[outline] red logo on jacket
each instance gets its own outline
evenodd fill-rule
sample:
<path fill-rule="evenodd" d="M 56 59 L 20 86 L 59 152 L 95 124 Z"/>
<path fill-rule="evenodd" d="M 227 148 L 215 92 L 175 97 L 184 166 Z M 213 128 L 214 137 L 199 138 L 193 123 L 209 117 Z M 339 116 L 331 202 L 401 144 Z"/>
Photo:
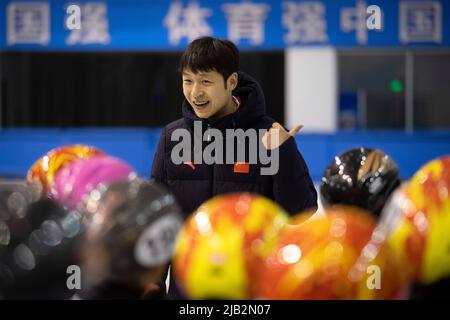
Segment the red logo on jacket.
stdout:
<path fill-rule="evenodd" d="M 248 174 L 250 170 L 250 164 L 246 162 L 235 162 L 234 167 L 234 173 L 241 173 Z"/>
<path fill-rule="evenodd" d="M 196 169 L 195 165 L 191 162 L 184 162 L 183 164 L 188 166 L 194 170 Z"/>

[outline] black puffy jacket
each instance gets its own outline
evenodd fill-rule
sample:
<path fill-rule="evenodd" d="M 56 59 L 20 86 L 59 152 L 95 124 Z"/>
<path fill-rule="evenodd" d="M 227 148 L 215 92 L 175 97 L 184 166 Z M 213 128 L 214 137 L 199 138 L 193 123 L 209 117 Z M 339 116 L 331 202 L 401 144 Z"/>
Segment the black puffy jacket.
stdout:
<path fill-rule="evenodd" d="M 171 141 L 171 135 L 175 129 L 183 128 L 189 130 L 193 136 L 194 121 L 202 121 L 203 132 L 209 128 L 215 128 L 221 130 L 225 139 L 225 129 L 269 129 L 275 121 L 265 115 L 265 102 L 264 95 L 260 86 L 254 79 L 244 73 L 239 72 L 237 87 L 232 94 L 241 100 L 241 107 L 235 112 L 218 119 L 201 119 L 196 116 L 188 102 L 184 100 L 182 106 L 183 118 L 169 124 L 163 129 L 157 151 L 154 158 L 151 176 L 157 181 L 166 185 L 175 196 L 185 215 L 189 214 L 205 201 L 216 195 L 232 192 L 246 191 L 263 195 L 274 200 L 290 214 L 294 214 L 309 208 L 313 209 L 317 208 L 317 194 L 310 177 L 306 163 L 298 150 L 294 138 L 287 139 L 279 149 L 279 171 L 273 175 L 260 175 L 261 163 L 250 164 L 243 173 L 232 164 L 174 164 L 171 160 L 171 150 L 180 141 Z M 204 141 L 203 148 L 210 142 Z"/>

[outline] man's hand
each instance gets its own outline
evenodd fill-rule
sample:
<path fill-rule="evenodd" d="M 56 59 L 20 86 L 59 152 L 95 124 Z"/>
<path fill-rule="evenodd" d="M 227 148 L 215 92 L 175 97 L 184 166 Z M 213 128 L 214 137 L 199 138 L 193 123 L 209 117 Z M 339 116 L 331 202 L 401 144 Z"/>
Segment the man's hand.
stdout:
<path fill-rule="evenodd" d="M 266 149 L 271 150 L 276 148 L 282 145 L 288 138 L 293 137 L 303 128 L 303 125 L 298 125 L 292 129 L 288 133 L 279 122 L 275 122 L 269 130 L 263 135 L 262 141 Z"/>

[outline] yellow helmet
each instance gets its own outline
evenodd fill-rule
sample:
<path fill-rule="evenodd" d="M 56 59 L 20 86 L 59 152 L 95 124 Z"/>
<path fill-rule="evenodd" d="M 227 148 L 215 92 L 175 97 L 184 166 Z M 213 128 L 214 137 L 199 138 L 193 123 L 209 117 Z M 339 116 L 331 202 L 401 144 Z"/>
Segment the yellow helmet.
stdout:
<path fill-rule="evenodd" d="M 277 205 L 264 197 L 247 193 L 235 193 L 215 197 L 201 205 L 187 220 L 179 233 L 175 244 L 173 266 L 177 282 L 182 289 L 191 299 L 249 299 L 252 295 L 252 286 L 254 282 L 250 279 L 255 273 L 257 262 L 263 254 L 287 219 L 287 214 Z"/>
<path fill-rule="evenodd" d="M 411 180 L 396 191 L 384 209 L 381 223 L 384 227 L 388 235 L 388 240 L 391 246 L 404 263 L 404 269 L 407 276 L 423 283 L 428 284 L 446 277 L 450 276 L 450 200 L 449 196 L 450 188 L 450 156 L 445 156 L 428 162 L 413 176 Z"/>

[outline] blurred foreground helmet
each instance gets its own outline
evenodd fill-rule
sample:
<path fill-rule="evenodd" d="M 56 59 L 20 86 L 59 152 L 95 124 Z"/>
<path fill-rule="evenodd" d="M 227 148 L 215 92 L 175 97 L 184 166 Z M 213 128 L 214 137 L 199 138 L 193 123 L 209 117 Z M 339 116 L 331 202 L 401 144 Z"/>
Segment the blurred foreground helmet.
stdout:
<path fill-rule="evenodd" d="M 450 156 L 445 156 L 429 162 L 425 165 L 413 176 L 411 180 L 396 191 L 383 210 L 380 226 L 387 234 L 388 242 L 405 263 L 403 267 L 406 275 L 425 284 L 429 284 L 450 276 L 450 200 L 449 196 L 450 184 Z"/>
<path fill-rule="evenodd" d="M 266 257 L 258 270 L 256 298 L 263 299 L 388 299 L 400 298 L 405 286 L 399 280 L 400 269 L 392 251 L 387 247 L 380 248 L 377 235 L 373 233 L 375 226 L 375 218 L 369 213 L 356 207 L 342 206 L 336 206 L 326 207 L 324 216 L 312 216 L 314 212 L 307 212 L 294 216 L 286 226 L 279 233 L 276 244 Z"/>
<path fill-rule="evenodd" d="M 148 182 L 141 179 L 135 179 L 130 181 L 116 182 L 94 189 L 84 201 L 82 214 L 86 228 L 78 248 L 82 266 L 83 280 L 81 296 L 88 299 L 117 298 L 141 298 L 136 294 L 142 294 L 148 284 L 161 280 L 172 257 L 172 250 L 176 235 L 182 224 L 182 219 L 179 208 L 173 196 L 163 187 L 154 182 Z"/>
<path fill-rule="evenodd" d="M 33 202 L 37 201 L 41 194 L 41 190 L 39 189 L 39 185 L 31 185 L 19 180 L 0 180 L 0 221 L 6 221 L 14 219 L 19 219 L 24 217 L 27 206 Z"/>
<path fill-rule="evenodd" d="M 136 177 L 136 175 L 131 167 L 126 163 L 118 158 L 106 156 L 100 157 L 92 157 L 88 159 L 79 159 L 70 163 L 58 173 L 51 189 L 52 197 L 56 199 L 67 208 L 74 209 L 90 191 L 97 187 L 97 185 L 101 183 L 105 184 L 116 181 L 124 181 Z"/>
<path fill-rule="evenodd" d="M 254 282 L 252 278 L 255 274 L 258 259 L 270 245 L 278 231 L 287 219 L 287 214 L 275 203 L 261 196 L 244 193 L 234 193 L 215 197 L 201 205 L 188 219 L 177 237 L 174 254 L 173 268 L 178 286 L 192 299 L 247 299 L 252 297 L 253 286 Z"/>
<path fill-rule="evenodd" d="M 33 197 L 33 190 L 10 187 L 9 198 L 6 191 L 7 186 L 3 183 L 0 187 L 0 210 L 1 214 L 0 229 L 0 298 L 7 299 L 65 299 L 71 294 L 66 286 L 66 268 L 73 263 L 72 238 L 75 234 L 70 232 L 65 210 L 52 199 Z M 4 205 L 6 198 L 7 210 Z"/>
<path fill-rule="evenodd" d="M 88 158 L 94 156 L 101 156 L 105 154 L 96 148 L 84 145 L 70 145 L 53 149 L 40 158 L 32 165 L 27 174 L 27 180 L 31 182 L 37 181 L 41 184 L 44 191 L 46 193 L 52 185 L 57 173 L 68 164 L 74 160 Z"/>
<path fill-rule="evenodd" d="M 321 180 L 320 191 L 321 200 L 324 206 L 336 204 L 346 204 L 360 207 L 378 216 L 388 198 L 393 191 L 400 183 L 399 173 L 397 164 L 387 155 L 380 150 L 361 147 L 346 151 L 335 158 L 328 166 L 325 171 Z"/>

